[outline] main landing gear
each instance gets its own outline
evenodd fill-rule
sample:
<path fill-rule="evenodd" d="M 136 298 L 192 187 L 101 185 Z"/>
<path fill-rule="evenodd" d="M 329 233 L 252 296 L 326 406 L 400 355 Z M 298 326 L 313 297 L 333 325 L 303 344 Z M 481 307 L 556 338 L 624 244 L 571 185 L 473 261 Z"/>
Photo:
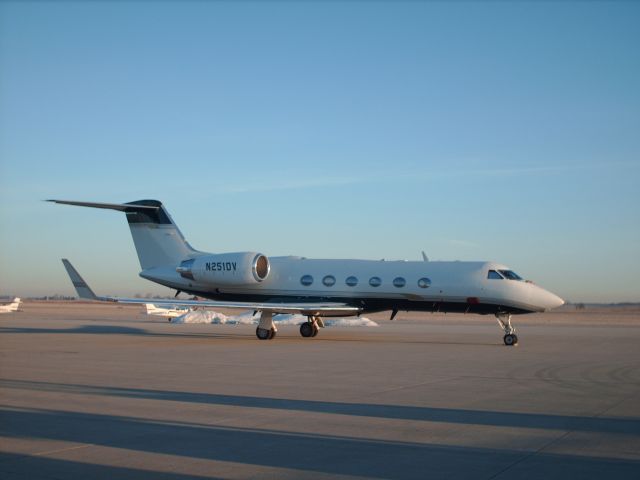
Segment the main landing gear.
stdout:
<path fill-rule="evenodd" d="M 307 338 L 311 337 L 315 337 L 318 333 L 320 328 L 324 327 L 324 323 L 320 317 L 313 316 L 309 316 L 308 321 L 300 325 L 300 332 L 301 336 Z"/>
<path fill-rule="evenodd" d="M 256 335 L 258 339 L 263 340 L 268 340 L 272 339 L 276 336 L 277 330 L 273 321 L 273 315 L 271 311 L 262 311 L 261 314 L 260 321 L 256 330 Z"/>
<path fill-rule="evenodd" d="M 503 340 L 506 346 L 514 346 L 518 344 L 518 338 L 515 332 L 515 328 L 511 324 L 511 314 L 501 313 L 496 314 L 496 318 L 500 326 L 503 330 L 505 334 Z"/>
<path fill-rule="evenodd" d="M 272 340 L 276 335 L 277 329 L 273 321 L 273 314 L 269 311 L 262 311 L 256 333 L 257 338 L 261 340 Z M 308 321 L 300 325 L 300 335 L 307 338 L 314 337 L 319 333 L 319 328 L 323 328 L 325 325 L 321 318 L 316 316 L 308 316 Z"/>

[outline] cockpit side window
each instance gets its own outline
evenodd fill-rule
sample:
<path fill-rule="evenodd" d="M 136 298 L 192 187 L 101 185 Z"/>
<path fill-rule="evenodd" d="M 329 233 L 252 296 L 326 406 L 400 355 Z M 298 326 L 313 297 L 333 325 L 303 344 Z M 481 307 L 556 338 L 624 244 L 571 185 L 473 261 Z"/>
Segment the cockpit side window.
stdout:
<path fill-rule="evenodd" d="M 489 270 L 488 273 L 487 278 L 490 279 L 503 279 L 502 275 L 495 270 Z"/>
<path fill-rule="evenodd" d="M 500 270 L 499 272 L 506 278 L 510 280 L 515 280 L 520 281 L 524 280 L 522 278 L 514 272 L 510 270 Z"/>

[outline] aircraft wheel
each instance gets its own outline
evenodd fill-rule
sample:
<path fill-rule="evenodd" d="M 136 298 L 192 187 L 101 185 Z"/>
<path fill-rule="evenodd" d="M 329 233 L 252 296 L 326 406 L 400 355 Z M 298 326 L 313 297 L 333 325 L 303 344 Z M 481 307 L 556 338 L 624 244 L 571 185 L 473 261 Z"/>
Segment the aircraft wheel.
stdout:
<path fill-rule="evenodd" d="M 313 332 L 312 337 L 318 336 L 316 335 L 319 333 L 319 329 L 318 327 L 314 325 L 313 328 Z"/>
<path fill-rule="evenodd" d="M 269 339 L 271 339 L 275 338 L 276 334 L 276 331 L 273 327 L 270 331 L 270 334 Z"/>
<path fill-rule="evenodd" d="M 314 329 L 312 323 L 308 322 L 307 322 L 300 324 L 300 333 L 302 337 L 308 338 L 314 336 Z"/>
<path fill-rule="evenodd" d="M 517 345 L 518 341 L 518 337 L 514 334 L 506 334 L 503 339 L 506 346 L 513 346 Z"/>
<path fill-rule="evenodd" d="M 273 338 L 275 335 L 275 331 L 272 329 L 264 329 L 257 327 L 256 330 L 256 335 L 258 339 L 263 340 L 267 340 Z"/>

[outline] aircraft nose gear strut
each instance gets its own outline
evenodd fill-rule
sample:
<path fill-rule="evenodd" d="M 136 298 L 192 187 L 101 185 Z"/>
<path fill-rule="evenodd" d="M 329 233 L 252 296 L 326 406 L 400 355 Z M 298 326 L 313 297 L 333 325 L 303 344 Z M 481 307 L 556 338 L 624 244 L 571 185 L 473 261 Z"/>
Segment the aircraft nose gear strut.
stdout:
<path fill-rule="evenodd" d="M 496 314 L 496 318 L 500 326 L 503 330 L 505 334 L 503 338 L 505 345 L 509 346 L 513 346 L 517 345 L 518 341 L 518 337 L 515 333 L 515 328 L 511 324 L 511 314 Z"/>
<path fill-rule="evenodd" d="M 300 325 L 300 332 L 301 336 L 307 338 L 314 337 L 318 334 L 319 328 L 324 327 L 324 324 L 321 318 L 316 316 L 308 316 L 308 321 Z"/>
<path fill-rule="evenodd" d="M 273 316 L 271 311 L 262 311 L 261 314 L 260 321 L 256 330 L 256 335 L 258 339 L 263 340 L 268 340 L 273 339 L 276 335 L 277 330 L 273 321 Z"/>

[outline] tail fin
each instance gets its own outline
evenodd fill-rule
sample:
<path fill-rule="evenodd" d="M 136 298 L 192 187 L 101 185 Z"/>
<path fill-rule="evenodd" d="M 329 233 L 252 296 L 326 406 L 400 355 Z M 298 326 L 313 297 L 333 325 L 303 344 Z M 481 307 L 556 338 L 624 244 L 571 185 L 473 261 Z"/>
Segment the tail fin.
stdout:
<path fill-rule="evenodd" d="M 62 261 L 75 289 L 78 294 L 79 298 L 93 300 L 98 300 L 98 298 L 77 271 L 67 259 L 62 259 Z"/>
<path fill-rule="evenodd" d="M 55 203 L 96 208 L 111 209 L 125 212 L 142 270 L 163 266 L 173 266 L 177 265 L 196 251 L 190 246 L 161 203 L 156 200 L 142 200 L 121 204 L 70 201 L 60 200 L 47 200 Z"/>
<path fill-rule="evenodd" d="M 146 314 L 149 315 L 153 315 L 156 311 L 157 313 L 158 309 L 154 304 L 146 303 L 145 304 Z"/>
<path fill-rule="evenodd" d="M 17 297 L 15 297 L 12 302 L 8 305 L 9 309 L 9 311 L 17 311 L 19 307 L 21 302 L 21 298 Z"/>

